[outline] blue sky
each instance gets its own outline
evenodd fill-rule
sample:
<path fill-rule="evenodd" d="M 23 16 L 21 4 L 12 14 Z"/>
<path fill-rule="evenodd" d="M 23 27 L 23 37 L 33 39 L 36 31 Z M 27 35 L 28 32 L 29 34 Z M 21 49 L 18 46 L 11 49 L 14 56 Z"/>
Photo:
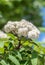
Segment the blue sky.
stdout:
<path fill-rule="evenodd" d="M 44 28 L 45 26 L 45 7 L 42 7 L 40 10 L 41 15 L 43 20 L 42 25 Z M 43 42 L 45 42 L 45 32 L 41 32 L 40 37 L 39 35 L 38 41 Z"/>
<path fill-rule="evenodd" d="M 39 35 L 38 41 L 40 41 L 45 42 L 45 32 L 41 32 L 40 37 Z"/>
<path fill-rule="evenodd" d="M 43 21 L 42 26 L 44 26 L 45 28 L 45 7 L 42 7 L 40 10 Z"/>

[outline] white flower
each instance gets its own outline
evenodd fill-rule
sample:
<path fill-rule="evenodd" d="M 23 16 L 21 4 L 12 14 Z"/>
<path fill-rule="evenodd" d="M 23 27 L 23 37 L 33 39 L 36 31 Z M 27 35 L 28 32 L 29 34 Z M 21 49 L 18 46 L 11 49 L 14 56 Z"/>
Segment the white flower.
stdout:
<path fill-rule="evenodd" d="M 8 32 L 12 32 L 12 30 L 15 30 L 15 26 L 12 24 L 14 23 L 10 24 L 12 22 L 8 22 L 7 25 L 4 26 L 4 31 L 8 33 Z"/>
<path fill-rule="evenodd" d="M 28 32 L 28 28 L 19 28 L 18 31 L 18 35 L 23 36 L 25 36 L 26 37 Z"/>
<path fill-rule="evenodd" d="M 4 31 L 7 33 L 10 32 L 10 25 L 5 25 L 4 27 Z"/>
<path fill-rule="evenodd" d="M 28 38 L 35 39 L 39 37 L 39 31 L 35 30 L 31 30 L 33 31 L 29 31 L 28 34 Z"/>
<path fill-rule="evenodd" d="M 27 25 L 28 30 L 31 31 L 33 30 L 33 27 L 31 25 Z"/>
<path fill-rule="evenodd" d="M 4 32 L 0 31 L 0 38 L 7 38 L 7 36 Z"/>
<path fill-rule="evenodd" d="M 22 19 L 20 22 L 20 26 L 23 27 L 27 27 L 28 23 L 26 20 Z"/>
<path fill-rule="evenodd" d="M 28 34 L 28 38 L 31 38 L 32 39 L 36 37 L 36 33 L 31 31 L 29 31 Z"/>
<path fill-rule="evenodd" d="M 23 19 L 20 21 L 12 21 L 14 22 L 10 21 L 4 26 L 4 31 L 8 33 L 11 32 L 14 34 L 18 34 L 16 35 L 21 36 L 27 37 L 28 35 L 28 38 L 34 39 L 39 37 L 40 31 L 30 22 Z"/>
<path fill-rule="evenodd" d="M 40 31 L 36 28 L 35 30 L 38 35 L 40 35 Z"/>

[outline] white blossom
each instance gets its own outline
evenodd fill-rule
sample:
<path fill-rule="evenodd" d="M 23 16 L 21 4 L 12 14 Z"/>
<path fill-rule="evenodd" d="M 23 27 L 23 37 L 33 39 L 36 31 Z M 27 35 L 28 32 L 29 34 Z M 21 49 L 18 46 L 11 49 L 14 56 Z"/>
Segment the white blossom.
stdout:
<path fill-rule="evenodd" d="M 39 35 L 37 31 L 35 30 L 31 30 L 33 31 L 29 31 L 28 34 L 28 38 L 35 39 L 39 37 Z"/>
<path fill-rule="evenodd" d="M 19 28 L 18 31 L 18 35 L 23 36 L 25 36 L 26 37 L 28 32 L 28 28 Z"/>
<path fill-rule="evenodd" d="M 6 33 L 11 32 L 13 32 L 11 31 L 15 29 L 15 28 L 14 24 L 12 22 L 8 22 L 4 27 L 5 32 L 8 32 Z"/>
<path fill-rule="evenodd" d="M 0 31 L 0 38 L 7 38 L 7 35 L 2 31 Z"/>
<path fill-rule="evenodd" d="M 4 30 L 4 31 L 8 33 L 9 31 L 10 33 L 10 26 L 9 25 L 5 25 Z"/>
<path fill-rule="evenodd" d="M 12 21 L 14 22 L 10 21 L 4 26 L 4 31 L 8 33 L 11 32 L 14 34 L 18 34 L 16 35 L 21 36 L 27 37 L 28 35 L 28 38 L 34 39 L 39 37 L 40 32 L 37 28 L 36 26 L 35 26 L 30 22 L 23 19 L 20 21 Z"/>

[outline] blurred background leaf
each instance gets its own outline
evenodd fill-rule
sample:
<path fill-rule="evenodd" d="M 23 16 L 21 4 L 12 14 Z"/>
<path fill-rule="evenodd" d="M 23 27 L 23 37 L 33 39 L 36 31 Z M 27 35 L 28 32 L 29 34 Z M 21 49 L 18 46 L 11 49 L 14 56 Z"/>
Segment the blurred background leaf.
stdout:
<path fill-rule="evenodd" d="M 39 15 L 39 6 L 36 6 L 36 7 L 34 5 L 35 0 L 28 0 L 28 1 L 27 0 L 25 1 L 25 0 L 0 0 L 0 28 L 2 28 L 3 25 L 8 21 L 11 20 L 11 21 L 20 20 L 24 18 L 25 19 L 28 20 L 34 23 L 36 26 L 41 26 L 42 25 L 42 19 L 41 16 Z M 39 3 L 40 0 L 39 1 L 38 0 L 36 0 L 37 1 L 35 4 L 37 4 L 37 5 L 39 4 L 40 5 L 40 3 Z M 38 2 L 38 4 L 37 3 Z"/>

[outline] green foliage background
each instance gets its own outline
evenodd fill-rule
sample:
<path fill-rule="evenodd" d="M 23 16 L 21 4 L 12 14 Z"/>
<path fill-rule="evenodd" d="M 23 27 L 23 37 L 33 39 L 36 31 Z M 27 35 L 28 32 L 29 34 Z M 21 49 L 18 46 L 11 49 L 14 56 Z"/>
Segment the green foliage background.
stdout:
<path fill-rule="evenodd" d="M 15 35 L 8 33 L 10 34 L 7 34 L 9 37 L 5 39 L 0 39 L 0 65 L 45 65 L 45 48 L 43 46 L 42 47 L 40 43 L 38 43 L 38 44 L 33 41 L 34 40 L 28 39 L 27 39 L 24 37 L 18 38 L 20 37 L 14 36 Z"/>
<path fill-rule="evenodd" d="M 42 20 L 40 15 L 39 12 L 39 6 L 36 6 L 35 8 L 34 3 L 36 0 L 0 0 L 0 28 L 2 28 L 2 27 L 7 21 L 11 20 L 12 21 L 24 19 L 28 20 L 32 22 L 37 26 L 41 26 L 42 24 L 41 25 Z"/>
<path fill-rule="evenodd" d="M 6 34 L 10 37 L 5 39 L 0 39 L 0 65 L 45 65 L 45 47 L 42 46 L 42 44 L 45 44 L 45 43 L 41 42 L 43 43 L 36 42 L 30 39 L 23 38 L 25 37 L 20 38 L 17 36 L 12 35 L 14 34 L 8 33 L 10 34 Z M 34 5 L 34 2 L 36 1 L 40 3 L 44 6 L 45 6 L 44 2 L 45 4 L 44 0 L 4 0 L 0 0 L 0 28 L 2 28 L 7 22 L 8 21 L 10 20 L 13 21 L 24 19 L 31 21 L 33 23 L 35 24 L 33 25 L 40 26 L 38 27 L 42 26 L 42 19 L 39 13 L 40 11 L 39 7 L 40 9 L 40 4 L 39 4 L 35 3 Z M 45 28 L 41 28 L 39 29 L 45 31 Z M 37 5 L 35 7 L 35 4 Z"/>

